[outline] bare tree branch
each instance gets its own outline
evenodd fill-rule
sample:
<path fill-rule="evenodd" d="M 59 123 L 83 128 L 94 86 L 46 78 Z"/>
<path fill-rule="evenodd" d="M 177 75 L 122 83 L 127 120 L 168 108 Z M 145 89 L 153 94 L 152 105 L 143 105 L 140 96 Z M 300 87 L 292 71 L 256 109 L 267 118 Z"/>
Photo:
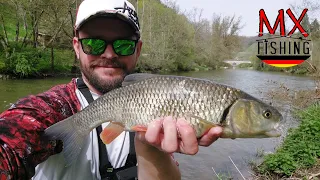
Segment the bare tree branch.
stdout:
<path fill-rule="evenodd" d="M 1 23 L 3 30 L 4 35 L 3 40 L 4 38 L 4 43 L 5 43 L 7 47 L 8 45 L 8 40 L 7 31 L 6 31 L 4 19 L 2 14 L 0 14 Z"/>
<path fill-rule="evenodd" d="M 24 47 L 26 45 L 26 41 L 28 34 L 28 24 L 26 18 L 26 11 L 24 11 L 23 18 L 25 33 L 25 37 L 24 35 L 23 41 L 21 46 Z"/>
<path fill-rule="evenodd" d="M 66 16 L 63 22 L 62 21 L 60 25 L 52 37 L 47 44 L 47 46 L 51 46 L 51 45 L 56 38 L 59 32 L 61 31 L 62 27 L 65 23 L 68 18 L 68 16 Z"/>

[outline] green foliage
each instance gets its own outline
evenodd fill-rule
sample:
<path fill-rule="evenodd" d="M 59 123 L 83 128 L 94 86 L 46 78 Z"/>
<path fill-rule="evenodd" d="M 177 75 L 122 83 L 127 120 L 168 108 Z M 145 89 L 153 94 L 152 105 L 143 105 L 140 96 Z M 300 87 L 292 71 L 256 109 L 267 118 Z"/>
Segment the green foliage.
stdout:
<path fill-rule="evenodd" d="M 139 1 L 138 9 L 142 32 L 142 39 L 144 43 L 142 51 L 142 56 L 139 60 L 137 70 L 140 71 L 166 72 L 171 71 L 188 71 L 193 69 L 192 67 L 194 64 L 193 58 L 194 54 L 193 50 L 194 44 L 192 43 L 193 31 L 192 27 L 184 15 L 177 14 L 178 10 L 173 7 L 171 8 L 157 1 L 151 0 L 146 0 L 144 1 Z"/>
<path fill-rule="evenodd" d="M 144 43 L 142 50 L 142 56 L 139 61 L 137 71 L 165 72 L 176 71 L 189 71 L 211 68 L 217 68 L 221 61 L 231 58 L 239 45 L 237 42 L 237 29 L 233 29 L 239 27 L 239 21 L 232 17 L 221 17 L 212 23 L 199 17 L 200 13 L 195 13 L 188 18 L 188 14 L 180 12 L 178 6 L 173 2 L 166 1 L 164 4 L 159 1 L 149 0 L 138 0 L 138 11 L 142 32 L 142 39 Z M 215 23 L 214 26 L 210 24 Z"/>
<path fill-rule="evenodd" d="M 7 39 L 8 40 L 8 44 L 0 43 L 0 73 L 8 74 L 13 77 L 22 78 L 45 76 L 49 74 L 63 73 L 70 72 L 74 59 L 74 54 L 71 46 L 72 26 L 71 21 L 68 11 L 69 7 L 73 5 L 68 2 L 58 0 L 50 1 L 35 0 L 32 4 L 24 0 L 20 1 L 16 0 L 8 1 L 4 2 L 0 0 L 1 7 L 0 12 L 4 19 L 4 22 L 0 21 L 0 38 L 3 40 Z M 34 33 L 36 32 L 50 36 L 57 33 L 57 38 L 53 39 L 51 46 L 46 48 L 42 46 L 44 38 L 37 39 L 37 47 L 30 47 L 34 45 Z M 53 61 L 52 63 L 51 51 L 50 47 L 54 47 L 54 52 Z M 59 47 L 63 47 L 65 50 L 59 50 Z M 37 26 L 33 23 L 38 22 Z M 6 32 L 8 39 L 6 38 L 5 32 Z"/>
<path fill-rule="evenodd" d="M 310 25 L 311 27 L 308 14 L 305 14 L 304 19 L 303 17 L 301 24 L 303 28 L 304 26 L 305 31 L 308 33 L 310 33 L 311 29 L 310 30 Z"/>
<path fill-rule="evenodd" d="M 53 73 L 58 74 L 56 73 L 61 73 L 70 72 L 71 67 L 73 63 L 74 58 L 74 54 L 73 51 L 68 50 L 54 49 L 54 69 L 52 69 L 51 60 L 51 53 L 49 48 L 48 50 L 46 50 L 43 57 L 39 62 L 39 64 L 35 67 L 37 68 L 37 72 L 41 75 L 49 74 Z"/>
<path fill-rule="evenodd" d="M 295 74 L 307 74 L 311 71 L 308 68 L 309 65 L 307 63 L 303 63 L 296 66 L 284 68 L 275 67 L 267 64 L 263 62 L 259 59 L 256 57 L 252 57 L 251 62 L 252 60 L 252 66 L 255 70 L 264 71 L 284 72 Z"/>
<path fill-rule="evenodd" d="M 41 76 L 44 74 L 53 73 L 51 65 L 51 50 L 49 49 L 34 48 L 29 46 L 25 47 L 21 47 L 19 43 L 10 42 L 9 47 L 5 51 L 7 55 L 2 55 L 2 58 L 0 60 L 0 73 L 8 74 L 14 77 L 23 78 Z M 72 51 L 68 50 L 62 50 L 54 49 L 54 58 L 56 59 L 54 62 L 54 73 L 65 72 L 69 72 L 73 61 L 74 56 Z"/>
<path fill-rule="evenodd" d="M 37 49 L 31 48 L 22 48 L 16 43 L 10 43 L 9 47 L 5 50 L 7 54 L 6 53 L 6 57 L 4 61 L 5 66 L 2 70 L 4 71 L 4 73 L 22 78 L 24 77 L 28 77 L 36 75 L 37 72 L 35 68 L 39 62 L 40 59 L 42 55 L 42 52 Z"/>
<path fill-rule="evenodd" d="M 297 165 L 292 156 L 284 152 L 278 152 L 277 154 L 269 155 L 265 157 L 265 159 L 264 163 L 259 169 L 260 173 L 265 173 L 268 171 L 270 171 L 274 173 L 287 175 L 288 177 L 297 167 Z"/>
<path fill-rule="evenodd" d="M 169 1 L 147 0 L 132 1 L 137 10 L 140 22 L 142 36 L 143 46 L 141 55 L 137 65 L 137 71 L 144 72 L 163 72 L 204 70 L 218 68 L 223 60 L 232 58 L 239 47 L 237 34 L 240 26 L 240 20 L 233 17 L 217 17 L 216 20 L 211 22 L 205 19 L 201 18 L 201 13 L 197 12 L 192 19 L 188 18 L 188 12 L 181 12 L 175 2 Z M 8 35 L 9 47 L 0 43 L 0 61 L 6 67 L 0 68 L 0 73 L 7 73 L 13 76 L 21 77 L 30 77 L 50 73 L 65 72 L 70 71 L 74 58 L 72 48 L 72 32 L 76 9 L 75 5 L 79 4 L 74 1 L 50 0 L 35 0 L 31 2 L 24 0 L 16 0 L 6 1 L 0 0 L 1 6 L 5 7 L 0 9 L 0 14 L 4 15 L 4 25 Z M 50 50 L 52 46 L 54 49 L 54 63 L 52 68 Z M 3 39 L 4 35 L 2 26 L 0 26 L 0 38 Z M 64 48 L 66 55 L 62 55 L 60 48 Z"/>
<path fill-rule="evenodd" d="M 5 26 L 5 28 L 7 32 L 8 39 L 12 41 L 14 40 L 16 25 L 17 19 L 15 16 L 15 11 L 14 7 L 9 4 L 10 3 L 4 2 L 6 3 L 2 2 L 2 4 L 0 1 L 0 7 L 1 5 L 0 12 L 0 16 L 2 15 L 4 20 Z M 2 34 L 4 30 L 1 24 L 3 23 L 0 20 L 0 33 Z"/>
<path fill-rule="evenodd" d="M 313 19 L 315 20 L 310 24 L 310 29 L 311 33 L 315 33 L 320 31 L 320 25 L 317 19 Z"/>
<path fill-rule="evenodd" d="M 5 67 L 5 63 L 1 61 L 0 62 L 0 72 L 3 72 Z"/>
<path fill-rule="evenodd" d="M 309 72 L 308 67 L 309 66 L 305 63 L 301 63 L 303 64 L 299 64 L 299 65 L 287 68 L 283 68 L 284 71 L 294 74 L 307 74 Z"/>
<path fill-rule="evenodd" d="M 239 68 L 249 68 L 253 67 L 252 63 L 243 63 L 241 64 L 240 64 L 236 67 Z"/>
<path fill-rule="evenodd" d="M 9 63 L 14 64 L 15 62 L 15 66 L 13 68 L 13 73 L 17 76 L 22 77 L 26 77 L 31 76 L 36 74 L 36 70 L 33 65 L 36 65 L 38 60 L 37 58 L 33 58 L 35 57 L 39 57 L 40 53 L 39 55 L 38 52 L 34 52 L 36 53 L 16 53 L 12 56 L 7 59 L 12 62 Z"/>
<path fill-rule="evenodd" d="M 290 130 L 282 145 L 277 149 L 276 153 L 265 156 L 263 164 L 258 167 L 259 173 L 264 173 L 269 172 L 277 174 L 281 176 L 290 176 L 298 168 L 305 168 L 310 167 L 315 164 L 317 160 L 320 156 L 320 123 L 319 119 L 320 115 L 320 104 L 315 104 L 304 110 L 296 113 L 299 118 L 301 119 L 301 123 L 298 128 Z"/>

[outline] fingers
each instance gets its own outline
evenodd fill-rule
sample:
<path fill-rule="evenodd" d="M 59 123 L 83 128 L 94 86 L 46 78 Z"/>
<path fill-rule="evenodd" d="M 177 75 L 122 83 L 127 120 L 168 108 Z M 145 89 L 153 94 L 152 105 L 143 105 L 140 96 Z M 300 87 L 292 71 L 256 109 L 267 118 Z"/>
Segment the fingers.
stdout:
<path fill-rule="evenodd" d="M 136 133 L 135 137 L 142 142 L 146 142 L 146 138 L 145 137 L 146 132 L 136 132 Z"/>
<path fill-rule="evenodd" d="M 198 141 L 193 128 L 184 118 L 178 118 L 177 121 L 170 116 L 168 117 L 162 118 L 152 121 L 148 126 L 147 130 L 145 134 L 139 134 L 138 138 L 163 151 L 168 153 L 179 152 L 184 154 L 195 155 L 199 150 L 199 145 L 204 146 L 208 146 L 210 145 L 219 138 L 222 132 L 222 127 L 217 127 L 211 128 L 206 134 L 202 136 L 200 140 Z"/>
<path fill-rule="evenodd" d="M 159 146 L 161 142 L 160 138 L 160 134 L 162 127 L 162 121 L 164 120 L 160 119 L 157 119 L 155 120 L 149 124 L 145 135 L 145 138 L 147 142 L 155 146 Z"/>
<path fill-rule="evenodd" d="M 198 147 L 198 143 L 194 130 L 184 119 L 180 118 L 177 121 L 177 125 L 180 135 L 181 140 L 180 147 L 180 151 L 181 153 L 193 155 L 197 153 L 199 149 Z"/>
<path fill-rule="evenodd" d="M 169 153 L 172 153 L 178 150 L 178 140 L 177 133 L 176 120 L 174 120 L 170 115 L 169 117 L 165 117 L 163 121 L 163 122 L 164 140 L 162 141 L 161 146 L 163 150 Z"/>
<path fill-rule="evenodd" d="M 167 117 L 155 120 L 149 124 L 147 130 L 145 134 L 145 140 L 150 144 L 158 148 L 159 149 L 168 153 L 172 153 L 178 151 L 178 141 L 176 122 L 170 115 L 169 117 Z M 163 129 L 163 134 L 162 132 Z"/>
<path fill-rule="evenodd" d="M 205 135 L 203 135 L 199 141 L 199 145 L 204 146 L 209 146 L 215 141 L 219 138 L 222 133 L 222 128 L 220 127 L 215 127 L 211 128 Z"/>

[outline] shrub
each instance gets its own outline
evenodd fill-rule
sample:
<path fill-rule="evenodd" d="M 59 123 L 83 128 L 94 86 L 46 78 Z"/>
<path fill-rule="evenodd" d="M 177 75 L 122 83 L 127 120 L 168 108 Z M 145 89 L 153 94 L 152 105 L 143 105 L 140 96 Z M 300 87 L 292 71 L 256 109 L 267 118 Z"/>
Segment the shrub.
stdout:
<path fill-rule="evenodd" d="M 264 162 L 257 168 L 260 173 L 272 172 L 281 176 L 290 176 L 298 168 L 306 168 L 310 167 L 315 164 L 320 156 L 320 123 L 319 119 L 320 115 L 320 104 L 315 104 L 304 110 L 297 112 L 296 115 L 301 119 L 301 123 L 298 128 L 292 129 L 291 128 L 289 132 L 283 143 L 276 152 L 275 154 L 271 154 L 264 157 Z"/>
<path fill-rule="evenodd" d="M 37 71 L 36 67 L 40 60 L 45 55 L 44 52 L 38 49 L 32 48 L 30 47 L 22 48 L 13 43 L 10 47 L 6 50 L 8 55 L 7 56 L 4 60 L 5 68 L 3 68 L 3 71 L 7 74 L 22 78 L 25 77 L 29 77 L 37 75 Z"/>

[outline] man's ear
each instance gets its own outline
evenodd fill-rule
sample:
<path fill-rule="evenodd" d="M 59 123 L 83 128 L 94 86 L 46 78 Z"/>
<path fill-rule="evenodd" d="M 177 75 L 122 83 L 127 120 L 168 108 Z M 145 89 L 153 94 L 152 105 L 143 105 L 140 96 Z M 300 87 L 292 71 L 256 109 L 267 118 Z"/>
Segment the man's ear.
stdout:
<path fill-rule="evenodd" d="M 73 40 L 73 47 L 77 57 L 77 59 L 79 59 L 80 53 L 80 45 L 79 41 L 77 37 L 74 37 Z"/>
<path fill-rule="evenodd" d="M 139 40 L 137 44 L 136 55 L 137 60 L 140 56 L 142 47 L 143 42 L 142 44 L 142 40 Z"/>

